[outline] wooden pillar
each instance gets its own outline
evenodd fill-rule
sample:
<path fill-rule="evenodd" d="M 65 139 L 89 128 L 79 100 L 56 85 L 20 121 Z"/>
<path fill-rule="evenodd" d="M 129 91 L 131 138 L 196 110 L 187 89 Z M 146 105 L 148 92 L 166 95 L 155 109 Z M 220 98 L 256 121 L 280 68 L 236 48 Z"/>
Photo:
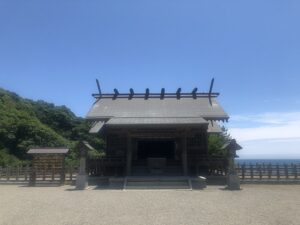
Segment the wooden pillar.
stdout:
<path fill-rule="evenodd" d="M 202 141 L 204 142 L 204 146 L 206 155 L 208 155 L 208 141 L 209 137 L 207 131 L 208 128 L 207 128 L 203 131 L 202 132 L 203 137 L 204 137 Z"/>
<path fill-rule="evenodd" d="M 187 135 L 185 130 L 182 136 L 182 163 L 183 169 L 183 173 L 186 177 L 188 175 L 188 171 L 187 158 Z"/>
<path fill-rule="evenodd" d="M 60 179 L 60 184 L 63 185 L 65 184 L 65 157 L 63 156 L 61 160 L 61 164 Z"/>
<path fill-rule="evenodd" d="M 131 175 L 132 159 L 132 142 L 130 134 L 128 132 L 127 137 L 127 151 L 126 158 L 127 156 L 126 165 L 126 175 L 129 176 Z"/>

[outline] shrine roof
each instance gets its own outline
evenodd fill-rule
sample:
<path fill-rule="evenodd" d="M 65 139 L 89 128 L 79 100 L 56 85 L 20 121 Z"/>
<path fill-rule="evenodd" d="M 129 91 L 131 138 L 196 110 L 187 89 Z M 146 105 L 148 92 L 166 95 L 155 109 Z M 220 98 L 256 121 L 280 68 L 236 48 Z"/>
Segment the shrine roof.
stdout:
<path fill-rule="evenodd" d="M 69 150 L 68 148 L 33 148 L 31 149 L 26 153 L 31 154 L 66 154 L 70 151 Z"/>
<path fill-rule="evenodd" d="M 229 116 L 228 115 L 221 106 L 215 97 L 200 97 L 194 98 L 165 98 L 164 99 L 158 98 L 150 98 L 146 99 L 142 98 L 98 98 L 91 108 L 86 117 L 89 120 L 96 120 L 107 119 L 115 117 L 139 118 L 189 118 L 203 118 L 207 120 L 228 120 Z"/>

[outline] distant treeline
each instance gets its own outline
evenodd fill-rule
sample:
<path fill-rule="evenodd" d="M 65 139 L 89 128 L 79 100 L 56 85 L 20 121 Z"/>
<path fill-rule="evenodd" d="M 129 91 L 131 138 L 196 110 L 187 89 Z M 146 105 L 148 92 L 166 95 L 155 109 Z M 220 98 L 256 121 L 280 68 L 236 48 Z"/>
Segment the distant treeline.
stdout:
<path fill-rule="evenodd" d="M 73 148 L 79 140 L 87 140 L 99 151 L 94 153 L 96 156 L 101 154 L 104 146 L 103 140 L 97 136 L 89 135 L 88 130 L 88 125 L 84 119 L 76 116 L 72 111 L 65 106 L 58 106 L 42 101 L 34 101 L 22 98 L 16 94 L 0 88 L 0 166 L 12 165 L 25 163 L 29 159 L 26 153 L 29 148 L 38 146 L 47 147 L 56 147 L 65 146 L 71 148 L 72 150 L 66 160 L 70 165 L 76 163 L 76 153 Z"/>

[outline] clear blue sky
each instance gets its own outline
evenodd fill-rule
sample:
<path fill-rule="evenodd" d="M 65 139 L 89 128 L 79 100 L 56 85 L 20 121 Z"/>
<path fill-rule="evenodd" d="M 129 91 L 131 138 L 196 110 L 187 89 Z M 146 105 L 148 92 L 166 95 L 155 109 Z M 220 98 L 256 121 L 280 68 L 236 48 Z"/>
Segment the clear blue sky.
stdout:
<path fill-rule="evenodd" d="M 0 87 L 13 91 L 25 97 L 33 99 L 41 99 L 70 107 L 78 116 L 85 116 L 93 100 L 90 94 L 96 91 L 95 78 L 99 78 L 104 92 L 108 92 L 116 87 L 122 91 L 126 91 L 131 87 L 138 91 L 143 91 L 147 87 L 154 91 L 159 91 L 163 86 L 169 91 L 175 91 L 179 86 L 188 91 L 197 86 L 202 91 L 208 90 L 211 77 L 216 77 L 215 90 L 221 92 L 220 101 L 232 118 L 228 125 L 232 134 L 245 145 L 243 153 L 246 157 L 262 154 L 277 155 L 284 154 L 289 157 L 300 156 L 300 102 L 300 0 L 264 0 L 238 1 L 187 0 L 183 1 L 169 0 L 136 1 L 126 0 L 102 0 L 76 1 L 72 0 L 30 1 L 0 0 Z M 288 143 L 288 150 L 283 151 L 269 150 L 280 146 L 279 141 L 282 145 Z M 278 136 L 283 129 L 289 133 L 282 138 Z"/>

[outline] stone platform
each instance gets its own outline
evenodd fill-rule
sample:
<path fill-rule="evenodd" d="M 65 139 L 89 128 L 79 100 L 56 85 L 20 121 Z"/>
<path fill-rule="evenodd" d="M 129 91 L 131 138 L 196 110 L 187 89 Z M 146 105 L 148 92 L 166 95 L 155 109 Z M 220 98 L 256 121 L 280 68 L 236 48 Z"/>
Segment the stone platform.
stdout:
<path fill-rule="evenodd" d="M 202 177 L 198 177 L 176 176 L 130 176 L 128 177 L 112 177 L 108 178 L 108 183 L 109 187 L 114 188 L 123 188 L 124 190 L 137 189 L 172 189 L 195 190 L 202 189 L 206 188 L 206 178 Z"/>

